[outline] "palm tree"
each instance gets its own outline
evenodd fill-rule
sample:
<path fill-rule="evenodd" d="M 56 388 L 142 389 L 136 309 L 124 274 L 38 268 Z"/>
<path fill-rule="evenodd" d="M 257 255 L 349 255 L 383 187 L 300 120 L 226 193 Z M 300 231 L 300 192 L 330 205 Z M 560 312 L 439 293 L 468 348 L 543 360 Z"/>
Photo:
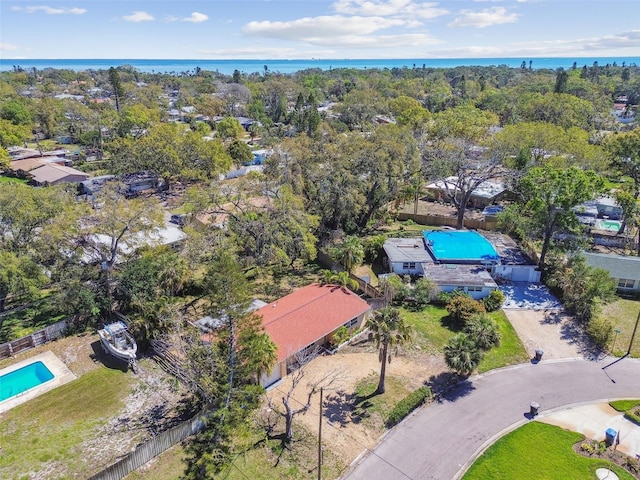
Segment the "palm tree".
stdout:
<path fill-rule="evenodd" d="M 346 271 L 343 271 L 335 273 L 331 276 L 330 283 L 333 284 L 338 285 L 342 287 L 351 289 L 352 290 L 358 290 L 358 283 L 355 279 L 351 278 L 350 274 Z"/>
<path fill-rule="evenodd" d="M 500 345 L 501 339 L 501 335 L 497 323 L 487 315 L 483 314 L 476 314 L 466 324 L 463 331 L 468 334 L 477 346 L 482 350 L 486 351 L 496 346 Z"/>
<path fill-rule="evenodd" d="M 363 262 L 365 254 L 364 248 L 359 238 L 355 236 L 348 236 L 340 247 L 336 250 L 337 259 L 344 268 L 349 272 L 353 272 L 353 270 Z"/>
<path fill-rule="evenodd" d="M 245 334 L 241 333 L 241 337 L 238 342 L 242 344 L 243 353 L 242 358 L 248 371 L 248 374 L 256 377 L 258 384 L 264 374 L 270 372 L 277 361 L 277 347 L 268 334 L 255 329 Z"/>
<path fill-rule="evenodd" d="M 377 395 L 385 393 L 385 386 L 386 364 L 391 362 L 392 355 L 389 348 L 395 349 L 396 353 L 399 346 L 410 342 L 413 335 L 413 330 L 411 326 L 406 324 L 400 314 L 399 310 L 391 307 L 386 307 L 379 310 L 371 317 L 366 321 L 366 327 L 370 329 L 376 342 L 376 347 L 379 351 L 379 359 L 381 363 L 381 369 L 379 381 L 376 391 Z"/>
<path fill-rule="evenodd" d="M 445 360 L 448 366 L 458 374 L 464 376 L 469 376 L 476 368 L 482 359 L 483 354 L 474 341 L 467 335 L 463 333 L 459 333 L 450 339 L 444 350 Z"/>

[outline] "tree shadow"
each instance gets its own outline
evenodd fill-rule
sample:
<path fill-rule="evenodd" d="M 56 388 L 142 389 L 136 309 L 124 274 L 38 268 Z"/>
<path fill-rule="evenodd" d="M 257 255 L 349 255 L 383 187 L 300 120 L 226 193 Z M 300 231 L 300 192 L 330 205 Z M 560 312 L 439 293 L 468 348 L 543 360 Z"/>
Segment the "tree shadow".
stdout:
<path fill-rule="evenodd" d="M 549 310 L 544 312 L 544 316 L 540 323 L 543 324 L 559 324 L 563 321 L 566 316 L 562 311 L 558 310 Z"/>
<path fill-rule="evenodd" d="M 463 377 L 451 372 L 444 372 L 430 377 L 424 384 L 430 387 L 434 395 L 435 400 L 440 403 L 444 401 L 448 401 L 452 402 L 457 400 L 470 394 L 476 388 L 473 384 L 467 377 Z"/>
<path fill-rule="evenodd" d="M 341 390 L 327 396 L 323 403 L 323 416 L 330 422 L 344 427 L 353 421 L 353 416 L 354 408 L 360 397 L 353 393 L 349 394 Z"/>
<path fill-rule="evenodd" d="M 440 319 L 440 322 L 443 327 L 448 329 L 453 332 L 459 332 L 462 330 L 462 326 L 461 322 L 455 319 L 450 315 L 446 315 Z"/>
<path fill-rule="evenodd" d="M 584 359 L 591 361 L 599 361 L 604 352 L 602 348 L 598 346 L 589 338 L 584 329 L 584 326 L 574 319 L 569 319 L 560 327 L 561 339 L 565 341 L 569 344 L 575 346 L 579 354 L 583 356 Z"/>

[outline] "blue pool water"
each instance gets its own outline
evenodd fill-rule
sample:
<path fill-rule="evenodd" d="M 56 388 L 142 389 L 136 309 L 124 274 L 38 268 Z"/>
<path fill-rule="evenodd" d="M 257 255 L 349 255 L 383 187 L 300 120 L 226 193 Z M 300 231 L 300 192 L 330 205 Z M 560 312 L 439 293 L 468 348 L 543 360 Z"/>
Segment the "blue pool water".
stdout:
<path fill-rule="evenodd" d="M 4 375 L 0 376 L 0 401 L 10 398 L 42 384 L 54 378 L 54 376 L 49 369 L 45 366 L 43 362 L 38 361 L 11 372 Z"/>
<path fill-rule="evenodd" d="M 491 243 L 481 235 L 474 231 L 454 231 L 450 230 L 436 231 L 424 230 L 423 234 L 427 247 L 437 261 L 446 262 L 454 262 L 477 263 L 485 261 L 492 262 L 497 262 L 500 258 L 497 252 Z"/>

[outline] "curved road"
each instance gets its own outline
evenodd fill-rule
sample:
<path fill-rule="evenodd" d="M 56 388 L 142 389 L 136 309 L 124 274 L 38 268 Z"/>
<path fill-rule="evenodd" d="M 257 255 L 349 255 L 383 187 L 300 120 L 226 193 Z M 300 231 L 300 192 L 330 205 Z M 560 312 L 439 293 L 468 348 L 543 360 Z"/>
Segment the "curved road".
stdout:
<path fill-rule="evenodd" d="M 445 480 L 460 478 L 478 451 L 494 441 L 506 430 L 511 429 L 527 421 L 531 402 L 535 400 L 540 406 L 540 413 L 574 404 L 624 398 L 640 398 L 640 360 L 625 358 L 612 364 L 615 359 L 609 357 L 601 361 L 576 360 L 542 361 L 537 364 L 525 364 L 498 370 L 474 377 L 456 387 L 439 400 L 421 409 L 385 435 L 374 449 L 352 466 L 342 477 L 346 480 L 426 479 Z"/>

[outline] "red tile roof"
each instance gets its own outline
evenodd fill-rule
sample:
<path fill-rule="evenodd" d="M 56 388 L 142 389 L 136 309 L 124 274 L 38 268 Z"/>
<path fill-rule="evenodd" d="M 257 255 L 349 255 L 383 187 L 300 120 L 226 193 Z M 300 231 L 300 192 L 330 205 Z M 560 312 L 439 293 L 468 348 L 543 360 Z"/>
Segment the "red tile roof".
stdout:
<path fill-rule="evenodd" d="M 278 362 L 282 361 L 309 345 L 319 340 L 350 320 L 368 311 L 371 307 L 356 294 L 342 287 L 330 285 L 311 284 L 298 290 L 259 309 L 255 313 L 262 316 L 262 325 L 276 345 L 278 350 Z"/>

